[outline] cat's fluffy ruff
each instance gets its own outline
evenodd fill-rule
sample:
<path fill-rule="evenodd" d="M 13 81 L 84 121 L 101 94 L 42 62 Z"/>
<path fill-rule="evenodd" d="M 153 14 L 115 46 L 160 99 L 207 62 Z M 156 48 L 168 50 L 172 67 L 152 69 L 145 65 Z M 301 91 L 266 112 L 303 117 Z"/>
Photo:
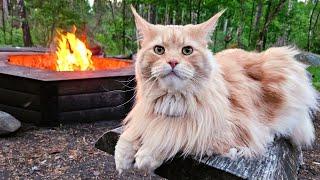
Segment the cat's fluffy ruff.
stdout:
<path fill-rule="evenodd" d="M 317 106 L 316 93 L 307 78 L 304 66 L 296 61 L 294 57 L 298 52 L 287 47 L 279 48 L 273 48 L 261 53 L 251 53 L 236 49 L 223 51 L 213 57 L 211 52 L 206 48 L 207 39 L 201 39 L 206 33 L 211 33 L 220 14 L 216 15 L 207 22 L 199 25 L 177 26 L 164 26 L 148 24 L 139 16 L 134 11 L 137 27 L 143 39 L 141 48 L 137 55 L 136 70 L 137 90 L 135 106 L 125 119 L 124 123 L 125 129 L 116 146 L 115 154 L 116 168 L 120 172 L 131 167 L 134 160 L 136 168 L 154 170 L 165 160 L 169 159 L 179 152 L 199 156 L 215 154 L 220 154 L 234 158 L 242 155 L 249 157 L 263 154 L 268 144 L 273 141 L 275 134 L 290 137 L 297 146 L 310 145 L 314 138 L 314 130 L 310 116 L 309 110 Z M 190 60 L 186 58 L 178 64 L 180 69 L 176 71 L 177 77 L 166 72 L 166 60 L 152 54 L 150 48 L 160 43 L 167 44 L 168 54 L 170 49 L 180 49 L 174 44 L 191 45 L 197 48 L 195 54 Z M 202 25 L 201 29 L 195 35 L 194 29 Z M 174 50 L 170 57 L 176 57 Z"/>

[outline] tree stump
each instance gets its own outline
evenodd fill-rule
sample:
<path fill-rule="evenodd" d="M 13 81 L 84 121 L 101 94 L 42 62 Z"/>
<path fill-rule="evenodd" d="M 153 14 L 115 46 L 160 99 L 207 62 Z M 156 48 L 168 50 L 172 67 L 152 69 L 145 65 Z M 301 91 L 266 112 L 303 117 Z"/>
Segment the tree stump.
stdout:
<path fill-rule="evenodd" d="M 205 157 L 201 159 L 190 157 L 184 158 L 178 155 L 170 161 L 166 162 L 157 169 L 156 169 L 155 173 L 165 178 L 172 179 L 240 179 L 297 179 L 298 169 L 301 163 L 302 153 L 299 149 L 294 147 L 287 139 L 282 138 L 274 140 L 274 143 L 269 146 L 265 156 L 255 159 L 247 159 L 242 157 L 234 161 L 230 160 L 229 158 L 215 155 L 210 157 Z M 107 132 L 99 138 L 95 145 L 95 147 L 110 154 L 114 155 L 115 146 L 122 131 L 122 127 L 120 127 Z"/>

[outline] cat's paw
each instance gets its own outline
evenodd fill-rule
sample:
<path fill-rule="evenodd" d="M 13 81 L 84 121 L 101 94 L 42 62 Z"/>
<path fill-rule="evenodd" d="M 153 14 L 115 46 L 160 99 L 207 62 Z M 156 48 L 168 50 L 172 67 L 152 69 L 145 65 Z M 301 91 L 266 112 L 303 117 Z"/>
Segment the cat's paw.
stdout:
<path fill-rule="evenodd" d="M 120 174 L 125 170 L 129 169 L 133 167 L 134 156 L 135 152 L 134 150 L 128 142 L 123 142 L 119 141 L 116 146 L 115 149 L 115 156 L 114 154 L 115 159 L 116 169 L 119 173 Z"/>
<path fill-rule="evenodd" d="M 125 170 L 132 168 L 133 164 L 133 162 L 134 158 L 125 154 L 126 153 L 119 152 L 115 153 L 115 159 L 116 169 L 119 173 L 120 174 Z"/>
<path fill-rule="evenodd" d="M 161 165 L 163 161 L 159 160 L 158 160 L 152 156 L 153 155 L 147 154 L 137 153 L 136 155 L 134 167 L 138 169 L 145 170 L 152 172 Z"/>
<path fill-rule="evenodd" d="M 232 160 L 236 160 L 239 156 L 238 150 L 235 148 L 230 148 L 228 153 L 224 154 L 224 156 L 230 158 Z"/>
<path fill-rule="evenodd" d="M 223 156 L 230 158 L 232 160 L 236 160 L 241 157 L 250 158 L 254 156 L 255 154 L 250 148 L 246 147 L 241 147 L 237 148 L 230 148 L 228 153 L 224 154 Z"/>

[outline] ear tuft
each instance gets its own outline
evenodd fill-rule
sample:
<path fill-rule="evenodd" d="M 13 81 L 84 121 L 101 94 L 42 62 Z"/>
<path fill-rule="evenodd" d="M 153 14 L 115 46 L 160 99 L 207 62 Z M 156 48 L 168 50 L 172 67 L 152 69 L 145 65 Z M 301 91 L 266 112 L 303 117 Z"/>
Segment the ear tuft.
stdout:
<path fill-rule="evenodd" d="M 209 39 L 210 39 L 211 35 L 215 29 L 217 25 L 218 20 L 220 17 L 227 9 L 225 9 L 216 14 L 208 20 L 207 21 L 200 24 L 196 25 L 199 29 L 201 29 L 205 35 L 206 38 Z"/>
<path fill-rule="evenodd" d="M 151 24 L 149 23 L 145 20 L 137 13 L 135 8 L 131 5 L 130 6 L 135 19 L 135 21 L 137 32 L 137 37 L 138 41 L 140 41 L 148 34 L 150 30 Z"/>

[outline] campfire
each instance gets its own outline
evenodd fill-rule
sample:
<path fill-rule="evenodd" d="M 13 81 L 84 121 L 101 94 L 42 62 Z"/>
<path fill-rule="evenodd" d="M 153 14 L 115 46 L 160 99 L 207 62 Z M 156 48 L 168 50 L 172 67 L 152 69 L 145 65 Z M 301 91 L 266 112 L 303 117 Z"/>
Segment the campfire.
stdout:
<path fill-rule="evenodd" d="M 105 58 L 94 56 L 92 56 L 92 52 L 87 48 L 86 43 L 82 41 L 76 37 L 76 29 L 74 26 L 72 32 L 68 32 L 64 33 L 60 31 L 57 31 L 56 49 L 54 53 L 39 54 L 27 55 L 10 55 L 8 61 L 10 64 L 16 65 L 55 71 L 85 71 L 106 70 L 117 69 L 127 67 L 131 65 L 131 63 L 125 60 L 121 60 L 114 58 Z"/>
<path fill-rule="evenodd" d="M 7 112 L 24 122 L 29 122 L 44 126 L 70 123 L 87 122 L 122 119 L 129 111 L 133 102 L 134 70 L 132 61 L 128 59 L 106 58 L 94 55 L 87 46 L 85 41 L 76 37 L 75 31 L 66 33 L 59 32 L 55 50 L 49 53 L 40 53 L 22 52 L 20 48 L 15 51 L 9 50 L 5 52 L 6 56 L 2 56 L 0 51 L 0 110 Z"/>

